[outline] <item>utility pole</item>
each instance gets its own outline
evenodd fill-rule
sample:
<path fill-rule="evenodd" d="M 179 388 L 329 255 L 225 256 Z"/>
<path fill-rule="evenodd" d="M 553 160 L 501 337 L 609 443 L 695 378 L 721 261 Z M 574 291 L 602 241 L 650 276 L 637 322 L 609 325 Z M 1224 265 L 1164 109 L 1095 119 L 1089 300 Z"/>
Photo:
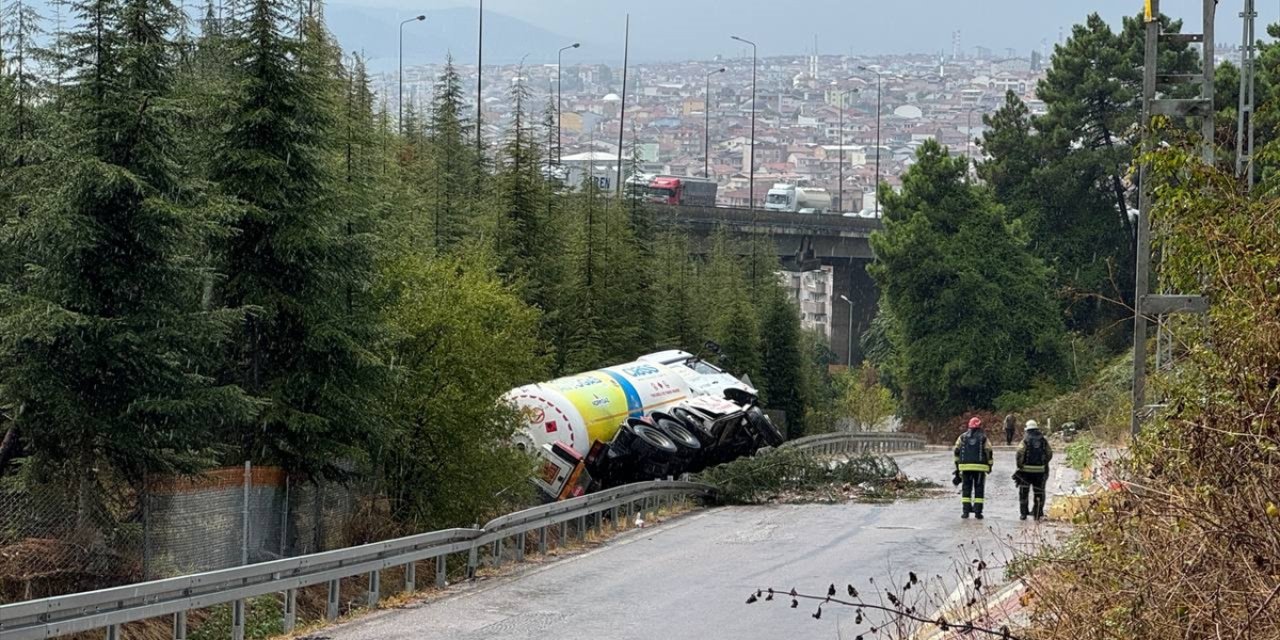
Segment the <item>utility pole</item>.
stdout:
<path fill-rule="evenodd" d="M 616 182 L 615 189 L 620 199 L 622 194 L 622 161 L 627 93 L 627 72 L 629 52 L 629 12 L 626 16 L 626 23 L 624 39 L 624 56 L 622 74 L 621 100 L 619 118 L 618 151 L 617 155 Z"/>
<path fill-rule="evenodd" d="M 418 16 L 402 21 L 399 26 L 399 43 L 398 66 L 398 110 L 397 125 L 402 136 L 405 132 L 403 126 L 403 52 L 404 26 L 412 22 L 425 20 L 425 15 L 418 15 Z"/>
<path fill-rule="evenodd" d="M 1161 34 L 1159 0 L 1146 0 L 1144 16 L 1146 29 L 1144 46 L 1142 123 L 1144 136 L 1141 148 L 1143 154 L 1154 148 L 1156 142 L 1151 130 L 1153 117 L 1159 115 L 1178 120 L 1193 117 L 1201 118 L 1202 158 L 1206 164 L 1214 165 L 1214 113 L 1213 109 L 1214 53 L 1213 30 L 1217 0 L 1203 0 L 1203 32 L 1199 34 Z M 1146 349 L 1148 322 L 1151 316 L 1162 322 L 1164 316 L 1179 313 L 1206 313 L 1208 299 L 1198 295 L 1150 295 L 1151 239 L 1151 212 L 1154 194 L 1150 180 L 1150 162 L 1143 162 L 1139 169 L 1139 213 L 1137 223 L 1134 306 L 1135 311 L 1134 326 L 1131 432 L 1135 437 L 1140 433 L 1142 422 L 1157 406 L 1147 405 L 1145 385 L 1146 377 Z M 1177 43 L 1200 43 L 1203 56 L 1200 77 L 1191 77 L 1201 85 L 1201 96 L 1195 99 L 1156 99 L 1157 84 L 1169 85 L 1188 80 L 1183 76 L 1158 73 L 1159 45 L 1162 41 Z"/>
<path fill-rule="evenodd" d="M 731 36 L 731 39 L 748 44 L 752 47 L 752 73 L 751 106 L 751 118 L 749 184 L 749 209 L 754 211 L 755 207 L 754 179 L 756 162 L 754 157 L 756 110 L 756 73 L 758 56 L 756 43 L 737 36 Z"/>
<path fill-rule="evenodd" d="M 1241 54 L 1237 139 L 1236 176 L 1245 178 L 1246 191 L 1252 188 L 1254 172 L 1253 162 L 1254 122 L 1253 114 L 1255 103 L 1254 85 L 1255 69 L 1255 22 L 1257 15 L 1254 0 L 1244 0 L 1244 10 L 1239 14 L 1243 23 Z"/>
<path fill-rule="evenodd" d="M 483 109 L 482 96 L 483 40 L 483 0 L 479 0 L 479 15 L 477 59 L 476 114 L 476 147 L 477 161 L 482 162 L 483 155 L 482 140 L 482 113 Z"/>
<path fill-rule="evenodd" d="M 881 181 L 880 161 L 881 143 L 881 96 L 882 72 L 878 69 L 874 69 L 864 66 L 857 66 L 859 70 L 875 72 L 877 79 L 876 118 L 876 142 L 875 167 L 876 175 L 875 194 L 876 206 L 875 211 L 877 218 L 880 214 L 880 204 L 879 189 Z M 957 41 L 958 42 L 958 31 L 957 33 Z"/>

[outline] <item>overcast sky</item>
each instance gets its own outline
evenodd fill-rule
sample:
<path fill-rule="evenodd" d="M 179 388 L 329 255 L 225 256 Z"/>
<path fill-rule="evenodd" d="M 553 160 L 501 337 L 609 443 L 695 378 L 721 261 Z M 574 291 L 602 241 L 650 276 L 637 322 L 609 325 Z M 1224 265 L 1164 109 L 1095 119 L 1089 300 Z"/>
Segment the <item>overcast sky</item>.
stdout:
<path fill-rule="evenodd" d="M 1073 25 L 1095 10 L 1116 25 L 1123 14 L 1137 14 L 1143 6 L 1139 0 L 600 0 L 486 0 L 485 9 L 508 14 L 571 40 L 581 40 L 618 51 L 579 51 L 579 60 L 620 58 L 624 17 L 629 11 L 632 22 L 632 56 L 641 60 L 706 58 L 718 54 L 739 55 L 744 47 L 728 39 L 732 33 L 757 41 L 761 56 L 811 51 L 816 36 L 820 53 L 860 53 L 951 52 L 953 31 L 961 31 L 962 45 L 970 54 L 979 44 L 1000 53 L 1009 47 L 1023 55 L 1047 42 L 1050 46 Z M 337 3 L 406 16 L 445 8 L 477 6 L 476 0 L 330 0 Z M 1218 38 L 1220 42 L 1239 43 L 1241 0 L 1221 0 L 1218 11 Z M 1162 0 L 1163 12 L 1184 19 L 1184 31 L 1201 31 L 1201 0 Z M 1280 17 L 1276 0 L 1259 2 L 1259 35 L 1264 26 Z"/>

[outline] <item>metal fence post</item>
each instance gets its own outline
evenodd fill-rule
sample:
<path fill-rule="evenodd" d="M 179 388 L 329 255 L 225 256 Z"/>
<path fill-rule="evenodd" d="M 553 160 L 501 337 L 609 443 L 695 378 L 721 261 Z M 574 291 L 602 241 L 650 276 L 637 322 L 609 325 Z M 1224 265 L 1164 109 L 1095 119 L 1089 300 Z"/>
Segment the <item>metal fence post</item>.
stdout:
<path fill-rule="evenodd" d="M 501 567 L 504 548 L 503 539 L 498 539 L 493 544 L 493 556 L 492 565 L 496 568 Z"/>
<path fill-rule="evenodd" d="M 121 640 L 120 625 L 112 625 L 107 627 L 105 636 L 107 640 Z"/>
<path fill-rule="evenodd" d="M 435 558 L 436 575 L 435 576 L 435 586 L 438 588 L 444 588 L 447 583 L 447 555 L 441 555 Z"/>
<path fill-rule="evenodd" d="M 380 570 L 374 570 L 369 572 L 368 577 L 368 590 L 366 599 L 366 603 L 369 608 L 376 608 L 380 598 Z"/>
<path fill-rule="evenodd" d="M 252 470 L 250 461 L 245 461 L 244 466 L 242 510 L 242 545 L 241 564 L 244 565 L 248 564 L 249 552 L 249 533 L 250 529 L 249 514 L 250 487 Z"/>
<path fill-rule="evenodd" d="M 474 579 L 478 568 L 478 546 L 473 542 L 469 549 L 467 570 L 466 574 L 469 579 Z"/>
<path fill-rule="evenodd" d="M 285 592 L 283 605 L 284 609 L 283 614 L 283 623 L 282 625 L 283 631 L 287 633 L 292 631 L 296 624 L 296 589 L 287 589 Z"/>
<path fill-rule="evenodd" d="M 283 506 L 281 514 L 281 532 L 279 546 L 279 553 L 280 557 L 288 557 L 288 537 L 289 515 L 290 483 L 290 477 L 285 475 Z"/>
<path fill-rule="evenodd" d="M 407 594 L 416 591 L 416 562 L 409 562 L 404 565 L 404 589 Z"/>
<path fill-rule="evenodd" d="M 186 640 L 187 636 L 187 611 L 181 611 L 174 614 L 173 633 L 173 640 Z"/>
<path fill-rule="evenodd" d="M 525 550 L 528 540 L 527 532 L 522 532 L 516 537 L 515 559 L 518 563 L 524 561 Z"/>
<path fill-rule="evenodd" d="M 547 526 L 544 526 L 539 529 L 539 553 L 544 556 L 548 551 L 548 530 Z"/>
<path fill-rule="evenodd" d="M 339 613 L 340 579 L 333 579 L 328 581 L 328 589 L 326 615 L 326 620 L 331 621 L 336 620 Z"/>
<path fill-rule="evenodd" d="M 245 617 L 246 615 L 244 598 L 233 601 L 231 636 L 232 634 L 232 640 L 244 640 L 245 634 Z"/>

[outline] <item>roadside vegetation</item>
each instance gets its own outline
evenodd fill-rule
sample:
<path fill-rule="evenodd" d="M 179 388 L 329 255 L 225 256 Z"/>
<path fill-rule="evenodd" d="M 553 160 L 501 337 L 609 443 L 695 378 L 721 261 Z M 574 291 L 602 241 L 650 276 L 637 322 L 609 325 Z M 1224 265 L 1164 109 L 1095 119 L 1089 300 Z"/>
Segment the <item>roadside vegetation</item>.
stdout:
<path fill-rule="evenodd" d="M 1212 300 L 1206 323 L 1192 317 L 1173 324 L 1175 363 L 1156 378 L 1156 393 L 1166 408 L 1148 423 L 1119 467 L 1122 490 L 1100 496 L 1081 517 L 1075 545 L 1082 551 L 1066 562 L 1044 562 L 1030 583 L 1035 603 L 1036 638 L 1122 637 L 1126 638 L 1209 637 L 1280 638 L 1280 590 L 1275 579 L 1280 567 L 1280 414 L 1276 407 L 1280 384 L 1280 205 L 1270 173 L 1252 195 L 1243 193 L 1233 175 L 1202 164 L 1193 145 L 1176 143 L 1152 155 L 1159 194 L 1154 222 L 1163 229 L 1161 281 L 1175 291 L 1202 292 Z"/>

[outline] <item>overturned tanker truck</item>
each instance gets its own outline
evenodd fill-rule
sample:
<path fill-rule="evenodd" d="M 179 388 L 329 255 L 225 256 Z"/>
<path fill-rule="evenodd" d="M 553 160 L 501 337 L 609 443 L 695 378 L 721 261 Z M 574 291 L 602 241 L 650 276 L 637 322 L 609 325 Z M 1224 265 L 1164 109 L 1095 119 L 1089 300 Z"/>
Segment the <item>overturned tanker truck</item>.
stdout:
<path fill-rule="evenodd" d="M 753 453 L 765 446 L 779 446 L 784 438 L 759 405 L 757 391 L 752 385 L 687 352 L 673 350 L 646 355 L 633 362 L 516 388 L 502 397 L 519 411 L 525 426 L 515 434 L 516 445 L 539 456 L 541 465 L 533 481 L 549 500 L 564 499 L 631 482 L 677 476 Z"/>

